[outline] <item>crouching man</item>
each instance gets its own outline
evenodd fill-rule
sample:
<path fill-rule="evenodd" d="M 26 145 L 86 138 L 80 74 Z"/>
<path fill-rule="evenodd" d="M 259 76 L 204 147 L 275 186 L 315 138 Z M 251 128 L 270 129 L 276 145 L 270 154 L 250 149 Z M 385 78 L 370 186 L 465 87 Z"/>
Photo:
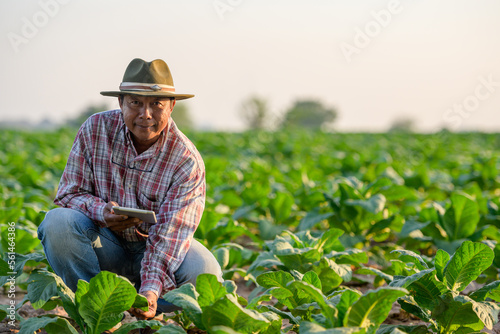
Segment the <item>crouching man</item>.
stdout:
<path fill-rule="evenodd" d="M 119 91 L 103 91 L 101 95 L 118 97 L 120 109 L 93 114 L 80 128 L 73 145 L 54 202 L 61 207 L 48 212 L 38 231 L 47 259 L 54 270 L 72 290 L 76 290 L 78 279 L 88 281 L 103 269 L 128 277 L 149 301 L 149 310 L 145 312 L 137 309 L 131 311 L 140 318 L 150 319 L 160 312 L 168 312 L 179 309 L 160 298 L 163 294 L 185 283 L 195 283 L 198 274 L 211 273 L 222 279 L 221 268 L 209 250 L 192 238 L 203 213 L 205 198 L 205 171 L 203 161 L 195 146 L 178 130 L 171 116 L 176 101 L 193 97 L 194 95 L 176 93 L 169 68 L 163 60 L 146 61 L 135 58 L 126 69 Z M 155 211 L 158 223 L 146 223 L 138 219 L 113 213 L 113 205 Z"/>

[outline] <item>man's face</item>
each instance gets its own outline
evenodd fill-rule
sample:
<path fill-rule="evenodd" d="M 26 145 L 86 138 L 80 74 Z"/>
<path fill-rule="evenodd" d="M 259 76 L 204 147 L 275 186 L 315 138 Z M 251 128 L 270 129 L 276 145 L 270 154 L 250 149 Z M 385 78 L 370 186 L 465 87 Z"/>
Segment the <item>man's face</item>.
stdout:
<path fill-rule="evenodd" d="M 134 142 L 136 146 L 149 147 L 154 144 L 167 125 L 175 103 L 175 99 L 171 99 L 167 97 L 153 97 L 134 95 L 125 95 L 123 99 L 119 99 L 120 106 L 123 114 L 124 120 L 126 125 L 133 135 Z"/>

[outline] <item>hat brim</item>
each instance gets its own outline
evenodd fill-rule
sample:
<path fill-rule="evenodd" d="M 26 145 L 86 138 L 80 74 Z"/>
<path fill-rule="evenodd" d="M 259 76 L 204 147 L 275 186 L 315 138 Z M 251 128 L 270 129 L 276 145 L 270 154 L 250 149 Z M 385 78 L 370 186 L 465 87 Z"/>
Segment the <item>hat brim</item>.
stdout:
<path fill-rule="evenodd" d="M 104 96 L 108 96 L 117 97 L 121 95 L 137 95 L 141 96 L 160 97 L 172 97 L 176 99 L 177 100 L 181 100 L 188 99 L 194 97 L 194 95 L 192 94 L 182 94 L 160 91 L 162 92 L 150 91 L 127 91 L 123 90 L 125 91 L 103 91 L 99 93 Z"/>

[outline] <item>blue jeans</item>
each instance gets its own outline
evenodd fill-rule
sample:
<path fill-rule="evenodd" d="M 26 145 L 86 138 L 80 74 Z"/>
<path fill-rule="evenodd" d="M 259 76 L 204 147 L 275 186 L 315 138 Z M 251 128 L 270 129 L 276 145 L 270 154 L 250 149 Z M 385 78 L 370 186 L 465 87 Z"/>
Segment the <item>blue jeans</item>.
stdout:
<path fill-rule="evenodd" d="M 141 261 L 144 255 L 146 242 L 128 242 L 118 237 L 109 228 L 101 228 L 94 224 L 92 220 L 82 213 L 73 209 L 63 208 L 57 208 L 48 212 L 45 218 L 38 228 L 38 237 L 41 241 L 48 261 L 56 274 L 60 276 L 68 287 L 75 292 L 78 280 L 82 279 L 88 282 L 93 277 L 103 270 L 110 271 L 128 278 L 139 290 L 140 284 Z M 210 273 L 216 275 L 222 282 L 222 272 L 219 264 L 211 252 L 200 243 L 193 239 L 189 250 L 182 264 L 174 274 L 177 286 L 187 283 L 195 285 L 197 276 L 203 273 Z M 163 312 L 170 312 L 181 309 L 160 298 L 158 302 L 158 311 Z"/>

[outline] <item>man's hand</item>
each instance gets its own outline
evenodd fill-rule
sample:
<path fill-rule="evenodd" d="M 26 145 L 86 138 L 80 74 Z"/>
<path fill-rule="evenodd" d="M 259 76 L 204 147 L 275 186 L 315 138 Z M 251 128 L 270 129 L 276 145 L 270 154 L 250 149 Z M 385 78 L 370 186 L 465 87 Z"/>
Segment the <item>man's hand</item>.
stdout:
<path fill-rule="evenodd" d="M 119 206 L 118 203 L 111 201 L 106 204 L 103 215 L 109 229 L 110 229 L 114 232 L 120 232 L 130 227 L 136 226 L 144 223 L 138 218 L 129 217 L 124 215 L 115 215 L 111 207 L 115 206 Z"/>
<path fill-rule="evenodd" d="M 148 320 L 154 318 L 156 314 L 157 306 L 157 300 L 158 298 L 154 292 L 150 291 L 146 291 L 143 295 L 147 298 L 149 304 L 149 308 L 146 312 L 142 310 L 135 308 L 131 308 L 128 312 L 132 314 L 137 318 L 143 320 Z"/>

